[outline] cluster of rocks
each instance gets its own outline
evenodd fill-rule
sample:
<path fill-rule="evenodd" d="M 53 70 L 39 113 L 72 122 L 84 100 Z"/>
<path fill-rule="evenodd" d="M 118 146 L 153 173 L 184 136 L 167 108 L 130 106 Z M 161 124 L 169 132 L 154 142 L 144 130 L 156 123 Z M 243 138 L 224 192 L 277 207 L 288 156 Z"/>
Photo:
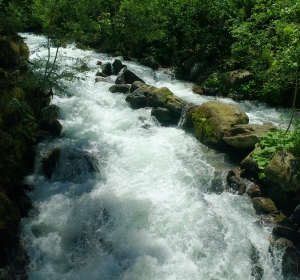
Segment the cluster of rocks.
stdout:
<path fill-rule="evenodd" d="M 287 151 L 277 152 L 266 168 L 264 180 L 258 180 L 259 169 L 252 157 L 255 144 L 259 142 L 267 131 L 273 131 L 277 128 L 269 124 L 249 124 L 249 117 L 235 105 L 226 104 L 219 101 L 210 101 L 197 106 L 193 104 L 188 104 L 176 96 L 167 87 L 157 88 L 147 84 L 132 72 L 119 60 L 115 60 L 113 64 L 107 63 L 103 69 L 102 74 L 97 72 L 97 76 L 117 74 L 115 84 L 109 90 L 113 93 L 127 93 L 126 100 L 133 109 L 152 107 L 151 114 L 163 125 L 176 124 L 180 121 L 183 128 L 193 128 L 196 136 L 199 141 L 214 148 L 244 154 L 250 153 L 240 164 L 241 172 L 237 175 L 231 170 L 227 176 L 228 189 L 240 195 L 247 193 L 252 200 L 254 209 L 264 222 L 273 223 L 273 229 L 270 238 L 270 253 L 273 254 L 279 248 L 284 250 L 282 269 L 284 275 L 297 275 L 297 269 L 300 264 L 297 249 L 300 245 L 300 160 Z M 251 80 L 252 74 L 236 71 L 230 77 L 231 83 L 235 85 Z"/>

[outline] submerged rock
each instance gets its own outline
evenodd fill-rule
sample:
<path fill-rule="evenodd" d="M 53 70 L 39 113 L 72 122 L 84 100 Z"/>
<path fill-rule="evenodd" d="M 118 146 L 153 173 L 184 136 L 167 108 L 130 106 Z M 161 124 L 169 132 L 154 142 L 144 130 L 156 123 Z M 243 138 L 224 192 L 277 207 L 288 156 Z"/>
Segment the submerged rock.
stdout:
<path fill-rule="evenodd" d="M 58 113 L 59 109 L 58 106 L 52 104 L 52 105 L 49 106 L 41 110 L 41 121 L 40 128 L 45 131 L 49 133 L 51 136 L 55 137 L 59 136 L 62 130 L 62 126 L 58 120 Z"/>
<path fill-rule="evenodd" d="M 50 179 L 55 170 L 59 160 L 61 152 L 61 149 L 57 148 L 55 148 L 47 153 L 42 159 L 41 163 L 41 167 L 42 171 L 47 178 Z"/>
<path fill-rule="evenodd" d="M 299 277 L 299 271 L 300 263 L 295 246 L 291 241 L 285 238 L 278 238 L 275 236 L 270 236 L 269 238 L 270 244 L 269 251 L 273 257 L 273 261 L 274 261 L 276 266 L 281 266 L 282 272 L 283 275 L 286 276 Z M 278 254 L 283 256 L 279 260 L 278 255 Z"/>
<path fill-rule="evenodd" d="M 157 107 L 159 108 L 153 108 L 151 112 L 151 116 L 154 116 L 161 124 L 165 125 L 172 124 L 172 123 L 177 124 L 178 120 L 171 111 L 165 108 Z"/>
<path fill-rule="evenodd" d="M 77 182 L 81 182 L 85 177 L 89 177 L 99 173 L 100 175 L 99 163 L 97 158 L 89 152 L 74 148 L 68 147 L 63 149 L 59 148 L 56 148 L 48 152 L 42 159 L 41 164 L 41 168 L 44 175 L 49 179 L 53 180 L 58 179 L 64 181 Z"/>

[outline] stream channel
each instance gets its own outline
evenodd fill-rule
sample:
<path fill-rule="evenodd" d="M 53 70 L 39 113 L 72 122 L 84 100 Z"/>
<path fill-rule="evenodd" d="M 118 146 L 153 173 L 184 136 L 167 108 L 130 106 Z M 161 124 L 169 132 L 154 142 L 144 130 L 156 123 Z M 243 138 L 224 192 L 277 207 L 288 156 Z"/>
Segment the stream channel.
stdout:
<path fill-rule="evenodd" d="M 179 280 L 260 279 L 254 272 L 254 266 L 264 273 L 261 279 L 269 280 L 285 279 L 281 272 L 280 260 L 274 263 L 268 251 L 269 245 L 268 237 L 272 229 L 270 226 L 262 226 L 247 195 L 241 196 L 227 192 L 212 191 L 216 184 L 215 177 L 219 175 L 217 190 L 224 190 L 226 173 L 230 169 L 235 170 L 238 163 L 231 160 L 226 154 L 215 151 L 201 144 L 195 137 L 192 131 L 187 131 L 177 126 L 162 127 L 150 114 L 151 108 L 133 110 L 125 100 L 126 94 L 109 92 L 109 87 L 114 84 L 116 76 L 109 77 L 107 81 L 95 83 L 95 75 L 98 70 L 97 61 L 113 62 L 115 57 L 90 51 L 77 49 L 73 44 L 59 50 L 59 66 L 74 72 L 79 78 L 74 81 L 63 81 L 71 95 L 55 95 L 51 103 L 60 107 L 59 120 L 63 127 L 62 136 L 38 143 L 35 172 L 26 178 L 27 182 L 35 186 L 35 190 L 28 193 L 34 207 L 29 216 L 21 221 L 21 239 L 30 258 L 29 279 L 67 279 L 108 280 L 112 279 L 145 280 Z M 252 101 L 236 102 L 232 100 L 197 95 L 192 92 L 192 84 L 174 79 L 172 73 L 162 69 L 154 71 L 133 61 L 124 61 L 128 68 L 149 84 L 156 87 L 168 87 L 173 93 L 187 102 L 198 104 L 217 99 L 226 103 L 238 105 L 250 117 L 250 123 L 272 123 L 279 126 L 282 118 L 288 120 L 289 110 L 269 107 L 265 104 Z M 62 150 L 62 161 L 49 181 L 41 172 L 41 159 L 49 151 L 57 147 Z M 22 34 L 30 49 L 32 61 L 47 57 L 46 37 L 29 34 Z M 91 173 L 86 154 L 97 161 L 97 172 Z M 90 70 L 75 72 L 85 62 Z M 281 259 L 280 250 L 274 258 Z M 80 158 L 71 154 L 86 155 Z M 55 55 L 55 48 L 51 48 L 51 53 Z"/>

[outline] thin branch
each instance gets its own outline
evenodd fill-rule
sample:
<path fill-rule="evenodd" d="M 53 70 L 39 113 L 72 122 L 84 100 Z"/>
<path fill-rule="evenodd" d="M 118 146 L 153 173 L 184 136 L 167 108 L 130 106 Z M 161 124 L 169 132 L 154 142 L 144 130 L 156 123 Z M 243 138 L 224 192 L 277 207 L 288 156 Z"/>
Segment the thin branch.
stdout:
<path fill-rule="evenodd" d="M 58 51 L 60 47 L 60 45 L 59 45 L 56 50 L 56 52 L 55 57 L 53 62 L 52 67 L 48 73 L 46 77 L 49 77 L 53 71 L 54 69 L 55 64 L 58 56 Z"/>
<path fill-rule="evenodd" d="M 297 63 L 296 77 L 295 90 L 293 101 L 292 109 L 292 113 L 288 127 L 285 132 L 284 135 L 286 135 L 286 134 L 289 130 L 292 123 L 294 117 L 295 109 L 296 100 L 298 89 L 298 80 L 299 68 L 299 64 Z"/>

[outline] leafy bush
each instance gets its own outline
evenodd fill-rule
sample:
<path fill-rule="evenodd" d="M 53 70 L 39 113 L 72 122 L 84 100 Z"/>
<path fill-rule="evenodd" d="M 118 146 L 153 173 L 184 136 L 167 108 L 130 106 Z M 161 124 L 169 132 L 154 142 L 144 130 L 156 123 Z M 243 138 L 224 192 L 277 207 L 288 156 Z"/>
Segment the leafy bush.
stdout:
<path fill-rule="evenodd" d="M 260 142 L 256 144 L 256 148 L 252 156 L 253 160 L 256 162 L 258 167 L 261 171 L 258 175 L 260 179 L 264 178 L 264 170 L 270 161 L 277 151 L 284 150 L 288 150 L 296 156 L 300 156 L 300 120 L 298 119 L 295 123 L 293 131 L 284 131 L 278 129 L 274 131 L 270 131 L 265 134 Z"/>

